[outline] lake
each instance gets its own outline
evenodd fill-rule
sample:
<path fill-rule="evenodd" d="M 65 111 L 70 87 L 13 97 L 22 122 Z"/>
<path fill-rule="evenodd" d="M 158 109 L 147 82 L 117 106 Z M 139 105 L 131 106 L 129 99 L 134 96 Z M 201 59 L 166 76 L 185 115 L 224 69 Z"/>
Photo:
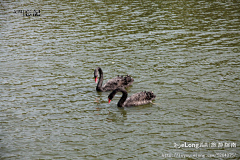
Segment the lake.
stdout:
<path fill-rule="evenodd" d="M 17 2 L 4 0 L 1 5 L 0 17 L 1 21 L 0 88 L 0 117 L 1 121 L 0 138 L 0 159 L 135 159 L 223 159 L 228 158 L 239 159 L 240 129 L 240 26 L 240 1 L 220 0 L 212 2 L 202 1 L 156 1 L 152 0 L 140 1 L 99 0 L 61 1 L 40 1 L 36 2 L 28 1 Z M 96 67 L 101 67 L 104 75 L 104 82 L 118 75 L 131 75 L 134 79 L 133 85 L 127 89 L 129 95 L 143 91 L 153 91 L 157 98 L 152 103 L 136 107 L 118 108 L 117 103 L 121 96 L 119 92 L 108 105 L 108 96 L 111 92 L 97 92 L 93 74 Z"/>

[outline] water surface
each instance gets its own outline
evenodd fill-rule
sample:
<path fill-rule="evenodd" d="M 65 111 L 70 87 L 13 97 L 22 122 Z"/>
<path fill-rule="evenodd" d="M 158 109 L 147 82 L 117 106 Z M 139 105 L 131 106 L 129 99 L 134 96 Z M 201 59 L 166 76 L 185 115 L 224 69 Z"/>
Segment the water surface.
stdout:
<path fill-rule="evenodd" d="M 167 155 L 176 160 L 180 156 L 197 154 L 207 156 L 213 155 L 217 159 L 223 152 L 235 159 L 239 158 L 240 130 L 239 120 L 240 114 L 239 108 L 240 64 L 240 1 L 216 1 L 212 2 L 200 1 L 181 2 L 177 1 L 89 1 L 83 0 L 78 2 L 68 1 L 40 1 L 36 3 L 29 1 L 14 2 L 6 1 L 1 2 L 1 22 L 0 89 L 1 149 L 0 154 L 2 159 L 164 159 Z M 131 75 L 135 80 L 132 86 L 127 89 L 130 95 L 142 91 L 153 91 L 157 96 L 153 103 L 137 107 L 123 108 L 118 108 L 117 103 L 122 94 L 117 94 L 110 104 L 106 103 L 109 92 L 96 92 L 93 74 L 94 70 L 98 66 L 102 68 L 104 73 L 104 82 L 118 75 Z M 40 10 L 40 16 L 24 16 L 20 13 L 13 13 L 17 10 L 35 10 Z M 208 147 L 195 148 L 191 147 L 176 148 L 176 144 L 186 143 L 191 144 L 207 143 Z"/>

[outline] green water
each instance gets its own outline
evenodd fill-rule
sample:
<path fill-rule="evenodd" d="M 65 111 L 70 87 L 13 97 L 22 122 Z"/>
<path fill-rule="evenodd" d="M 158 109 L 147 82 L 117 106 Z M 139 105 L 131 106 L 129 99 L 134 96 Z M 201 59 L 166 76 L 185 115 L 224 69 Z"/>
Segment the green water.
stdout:
<path fill-rule="evenodd" d="M 185 159 L 181 156 L 205 155 L 205 159 L 239 158 L 240 130 L 239 120 L 240 116 L 240 94 L 239 90 L 240 82 L 240 1 L 216 1 L 212 2 L 200 1 L 99 1 L 89 1 L 83 0 L 78 2 L 70 1 L 40 1 L 36 3 L 31 1 L 12 2 L 8 1 L 1 2 L 1 20 L 0 88 L 0 117 L 1 121 L 0 136 L 0 153 L 1 159 L 163 159 Z M 135 80 L 133 84 L 128 90 L 129 95 L 142 91 L 153 91 L 156 97 L 152 104 L 121 109 L 116 106 L 121 94 L 117 94 L 110 104 L 106 103 L 109 92 L 96 92 L 93 74 L 94 70 L 98 66 L 102 68 L 104 73 L 104 82 L 118 75 L 131 75 Z M 40 10 L 40 16 L 24 16 L 20 13 L 13 13 L 18 10 L 35 10 Z M 208 143 L 208 146 L 198 147 L 176 147 L 176 144 L 186 143 L 191 144 Z"/>

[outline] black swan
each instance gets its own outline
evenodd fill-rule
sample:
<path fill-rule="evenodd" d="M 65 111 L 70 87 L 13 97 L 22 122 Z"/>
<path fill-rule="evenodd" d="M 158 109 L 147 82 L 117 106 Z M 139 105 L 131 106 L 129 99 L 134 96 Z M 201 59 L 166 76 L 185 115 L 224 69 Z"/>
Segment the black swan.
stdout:
<path fill-rule="evenodd" d="M 155 99 L 156 95 L 154 95 L 152 91 L 150 92 L 141 92 L 133 94 L 131 97 L 127 98 L 128 94 L 126 90 L 123 88 L 118 88 L 116 89 L 109 94 L 108 99 L 108 103 L 110 103 L 112 99 L 115 95 L 118 92 L 122 92 L 122 96 L 119 101 L 117 105 L 119 107 L 125 107 L 141 105 L 147 104 L 151 102 Z"/>
<path fill-rule="evenodd" d="M 134 79 L 128 75 L 124 77 L 122 76 L 118 76 L 114 78 L 109 80 L 104 86 L 102 86 L 103 80 L 103 72 L 101 68 L 99 67 L 97 67 L 94 72 L 95 81 L 97 84 L 98 73 L 99 71 L 100 76 L 96 89 L 98 91 L 104 92 L 107 91 L 111 91 L 119 87 L 124 87 L 124 88 L 129 86 L 133 84 Z"/>

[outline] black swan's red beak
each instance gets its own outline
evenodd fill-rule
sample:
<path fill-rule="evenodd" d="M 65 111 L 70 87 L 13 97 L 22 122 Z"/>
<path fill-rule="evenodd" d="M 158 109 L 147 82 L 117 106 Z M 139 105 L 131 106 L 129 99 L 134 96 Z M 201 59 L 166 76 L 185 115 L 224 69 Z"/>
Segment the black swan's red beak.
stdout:
<path fill-rule="evenodd" d="M 110 98 L 109 100 L 108 98 L 108 105 L 111 101 Z"/>
<path fill-rule="evenodd" d="M 95 78 L 95 83 L 97 83 L 97 79 L 98 77 Z"/>

